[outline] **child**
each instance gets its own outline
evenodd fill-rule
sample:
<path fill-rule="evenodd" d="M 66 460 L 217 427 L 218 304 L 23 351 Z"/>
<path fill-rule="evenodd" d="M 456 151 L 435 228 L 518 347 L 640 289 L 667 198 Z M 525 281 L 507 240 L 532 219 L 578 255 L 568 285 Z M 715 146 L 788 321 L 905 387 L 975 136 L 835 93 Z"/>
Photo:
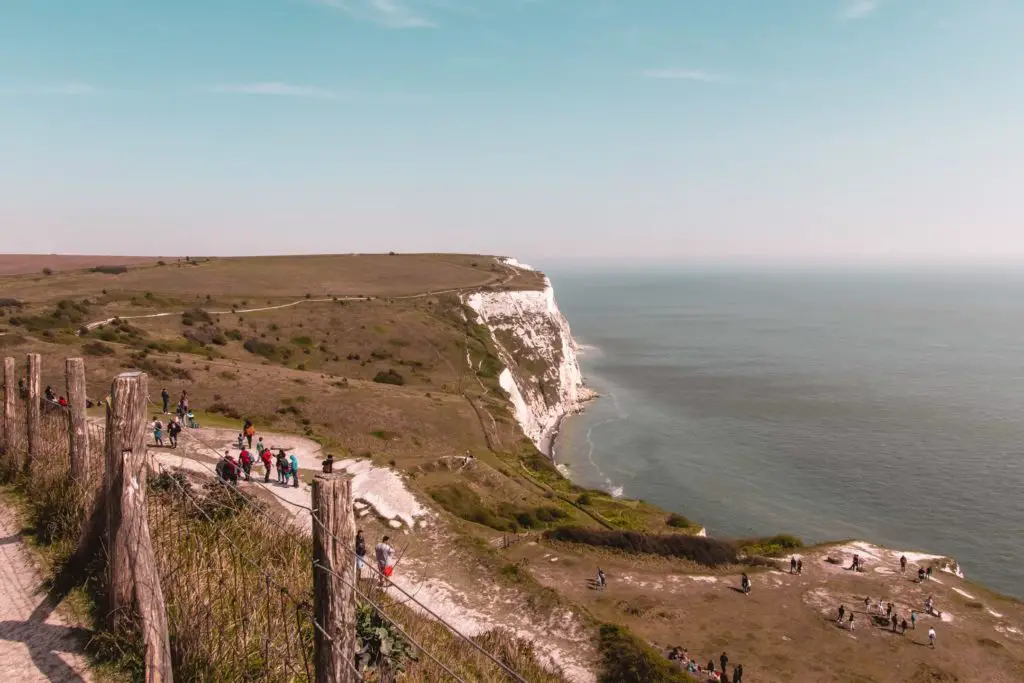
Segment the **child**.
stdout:
<path fill-rule="evenodd" d="M 153 421 L 153 430 L 155 442 L 156 446 L 161 447 L 163 446 L 162 431 L 162 425 L 155 415 Z"/>
<path fill-rule="evenodd" d="M 244 435 L 240 432 L 237 437 L 237 447 L 240 451 L 244 449 L 245 445 L 244 440 Z"/>
<path fill-rule="evenodd" d="M 188 427 L 192 429 L 199 428 L 199 424 L 195 421 L 194 413 L 189 409 L 187 413 Z"/>

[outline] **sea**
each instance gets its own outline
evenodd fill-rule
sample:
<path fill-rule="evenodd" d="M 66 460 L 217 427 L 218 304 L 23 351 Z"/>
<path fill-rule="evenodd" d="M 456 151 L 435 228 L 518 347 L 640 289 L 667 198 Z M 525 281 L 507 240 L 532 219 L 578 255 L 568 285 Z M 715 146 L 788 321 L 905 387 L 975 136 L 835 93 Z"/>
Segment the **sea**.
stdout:
<path fill-rule="evenodd" d="M 1007 595 L 1024 596 L 1024 272 L 855 270 L 549 269 L 559 305 L 581 347 L 580 362 L 588 384 L 602 396 L 563 424 L 554 453 L 577 483 L 645 500 L 705 525 L 710 535 L 739 538 L 786 532 L 812 542 L 857 538 L 903 550 L 916 550 L 954 557 L 969 577 Z"/>

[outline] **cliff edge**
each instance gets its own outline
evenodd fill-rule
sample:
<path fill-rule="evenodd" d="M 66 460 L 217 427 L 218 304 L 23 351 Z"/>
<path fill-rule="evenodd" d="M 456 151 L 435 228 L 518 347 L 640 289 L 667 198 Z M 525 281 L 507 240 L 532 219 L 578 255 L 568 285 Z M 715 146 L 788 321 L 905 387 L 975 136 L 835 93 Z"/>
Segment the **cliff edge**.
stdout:
<path fill-rule="evenodd" d="M 584 402 L 595 395 L 586 388 L 577 358 L 577 348 L 567 320 L 558 307 L 550 280 L 545 277 L 543 290 L 480 291 L 464 296 L 464 303 L 477 314 L 480 323 L 489 330 L 498 355 L 504 367 L 499 377 L 500 386 L 509 394 L 515 417 L 525 434 L 541 452 L 550 456 L 552 444 L 564 416 L 580 411 Z M 507 268 L 530 271 L 534 269 L 511 258 L 503 258 L 498 261 Z"/>

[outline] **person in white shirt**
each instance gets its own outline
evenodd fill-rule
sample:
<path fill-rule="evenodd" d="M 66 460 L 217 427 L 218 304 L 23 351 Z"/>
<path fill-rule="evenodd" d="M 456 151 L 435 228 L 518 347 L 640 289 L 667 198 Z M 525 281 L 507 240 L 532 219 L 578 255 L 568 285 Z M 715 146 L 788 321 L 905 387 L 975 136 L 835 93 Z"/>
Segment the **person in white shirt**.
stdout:
<path fill-rule="evenodd" d="M 936 632 L 933 627 L 929 627 L 928 636 L 931 648 L 935 648 Z"/>
<path fill-rule="evenodd" d="M 386 569 L 391 563 L 391 558 L 394 553 L 394 549 L 389 543 L 390 537 L 385 535 L 375 548 L 375 553 L 381 584 L 384 585 L 386 581 Z"/>

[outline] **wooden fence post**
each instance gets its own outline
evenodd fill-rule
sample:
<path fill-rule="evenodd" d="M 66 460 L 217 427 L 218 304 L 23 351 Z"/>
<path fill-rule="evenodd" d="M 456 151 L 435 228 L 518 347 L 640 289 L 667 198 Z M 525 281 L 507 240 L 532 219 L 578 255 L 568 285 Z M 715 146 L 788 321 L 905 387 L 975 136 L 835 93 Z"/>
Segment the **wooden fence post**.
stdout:
<path fill-rule="evenodd" d="M 314 476 L 312 491 L 313 517 L 314 581 L 314 606 L 315 618 L 324 631 L 314 629 L 316 676 L 317 683 L 350 683 L 360 680 L 355 669 L 356 621 L 356 599 L 355 590 L 357 579 L 354 554 L 356 528 L 352 505 L 351 477 L 340 473 Z"/>
<path fill-rule="evenodd" d="M 15 440 L 14 433 L 16 428 L 15 423 L 15 404 L 17 388 L 17 379 L 15 375 L 15 360 L 11 357 L 4 357 L 4 404 L 3 408 L 4 436 L 3 450 L 7 458 L 13 458 L 12 470 L 17 472 L 20 468 L 20 456 L 14 452 Z"/>
<path fill-rule="evenodd" d="M 41 378 L 41 355 L 37 353 L 28 353 L 27 357 L 28 365 L 28 389 L 29 393 L 27 411 L 27 422 L 28 442 L 27 455 L 24 465 L 25 471 L 30 471 L 35 457 L 39 454 L 40 442 Z"/>
<path fill-rule="evenodd" d="M 65 376 L 67 392 L 70 442 L 70 480 L 77 486 L 84 486 L 88 480 L 90 467 L 86 405 L 87 407 L 86 390 L 85 365 L 83 358 L 66 358 Z"/>
<path fill-rule="evenodd" d="M 172 682 L 172 678 L 168 627 L 165 602 L 160 583 L 148 527 L 146 503 L 147 470 L 146 429 L 146 411 L 148 400 L 148 376 L 140 372 L 127 372 L 117 376 L 112 384 L 110 404 L 107 408 L 107 429 L 105 482 L 109 563 L 109 617 L 112 629 L 118 630 L 133 604 L 137 611 L 146 645 L 146 681 L 154 683 Z"/>

